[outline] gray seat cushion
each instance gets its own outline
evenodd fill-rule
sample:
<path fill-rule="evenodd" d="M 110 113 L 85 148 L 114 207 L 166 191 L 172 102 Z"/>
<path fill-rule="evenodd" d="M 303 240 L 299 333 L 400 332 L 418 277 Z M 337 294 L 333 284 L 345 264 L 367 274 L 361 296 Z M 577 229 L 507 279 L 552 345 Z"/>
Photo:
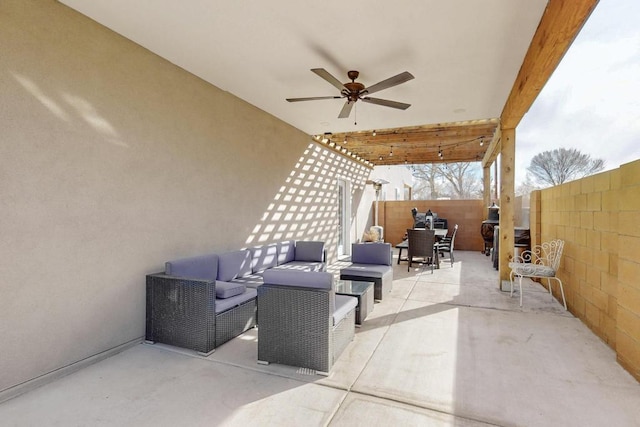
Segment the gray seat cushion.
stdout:
<path fill-rule="evenodd" d="M 277 264 L 279 265 L 287 263 L 293 261 L 295 258 L 295 242 L 291 240 L 287 241 L 284 241 L 277 243 Z"/>
<path fill-rule="evenodd" d="M 318 262 L 322 262 L 324 257 L 324 251 L 325 243 L 322 241 L 296 241 L 295 246 L 295 261 L 303 261 Z"/>
<path fill-rule="evenodd" d="M 238 277 L 232 280 L 231 283 L 240 283 L 244 285 L 249 288 L 256 288 L 263 284 L 263 272 L 259 273 L 248 275 L 242 277 Z"/>
<path fill-rule="evenodd" d="M 216 281 L 216 299 L 224 299 L 239 295 L 246 291 L 246 286 L 241 283 L 233 283 L 220 281 Z"/>
<path fill-rule="evenodd" d="M 257 297 L 257 293 L 256 289 L 251 288 L 247 288 L 245 292 L 239 295 L 238 295 L 224 299 L 215 299 L 215 313 L 218 314 L 228 310 L 234 307 L 256 298 Z"/>
<path fill-rule="evenodd" d="M 351 264 L 351 265 L 340 270 L 340 274 L 343 275 L 363 277 L 379 278 L 383 278 L 387 274 L 393 271 L 392 267 L 387 265 L 367 264 Z"/>
<path fill-rule="evenodd" d="M 233 251 L 224 253 L 218 255 L 218 271 L 217 280 L 228 282 L 238 277 L 242 277 L 251 274 L 251 253 L 247 250 L 241 250 L 237 251 Z"/>
<path fill-rule="evenodd" d="M 352 246 L 352 253 L 351 258 L 353 263 L 360 264 L 367 264 L 392 265 L 392 249 L 390 243 L 354 243 Z"/>
<path fill-rule="evenodd" d="M 335 294 L 335 307 L 333 315 L 333 322 L 334 326 L 338 324 L 350 311 L 356 308 L 358 301 L 359 300 L 355 297 L 344 295 L 339 295 Z"/>
<path fill-rule="evenodd" d="M 267 269 L 275 267 L 277 265 L 278 249 L 278 244 L 275 243 L 266 245 L 253 247 L 249 249 L 251 253 L 252 259 L 251 265 L 252 269 L 252 273 L 259 273 Z"/>
<path fill-rule="evenodd" d="M 265 284 L 281 285 L 301 287 L 305 287 L 323 289 L 332 289 L 333 285 L 333 274 L 326 272 L 315 272 L 291 270 L 268 269 L 264 272 L 263 276 Z"/>
<path fill-rule="evenodd" d="M 294 261 L 274 267 L 274 269 L 288 270 L 307 271 L 325 271 L 325 263 L 321 262 Z"/>
<path fill-rule="evenodd" d="M 208 280 L 214 280 L 217 278 L 218 266 L 218 254 L 210 254 L 206 255 L 197 256 L 165 262 L 165 274 L 174 276 Z"/>

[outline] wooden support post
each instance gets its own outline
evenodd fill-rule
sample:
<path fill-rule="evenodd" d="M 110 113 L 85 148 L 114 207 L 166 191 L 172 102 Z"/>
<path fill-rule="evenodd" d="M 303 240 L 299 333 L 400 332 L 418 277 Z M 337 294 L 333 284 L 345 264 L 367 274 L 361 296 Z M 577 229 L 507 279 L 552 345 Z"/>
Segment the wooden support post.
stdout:
<path fill-rule="evenodd" d="M 484 215 L 485 219 L 488 212 L 487 208 L 491 203 L 491 174 L 490 165 L 488 165 L 483 167 L 483 202 L 485 210 Z"/>
<path fill-rule="evenodd" d="M 515 185 L 515 129 L 506 129 L 502 128 L 500 180 L 500 214 L 499 223 L 500 229 L 499 236 L 500 240 L 499 249 L 499 268 L 500 286 L 503 280 L 509 280 L 509 275 L 510 271 L 508 264 L 513 257 L 514 247 Z"/>

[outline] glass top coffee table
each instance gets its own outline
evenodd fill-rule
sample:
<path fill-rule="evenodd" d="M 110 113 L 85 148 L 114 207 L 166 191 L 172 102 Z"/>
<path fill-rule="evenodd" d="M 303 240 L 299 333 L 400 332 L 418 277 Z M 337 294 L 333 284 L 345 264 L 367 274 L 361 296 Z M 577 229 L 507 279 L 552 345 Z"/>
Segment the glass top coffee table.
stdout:
<path fill-rule="evenodd" d="M 355 323 L 360 326 L 374 307 L 374 282 L 345 280 L 337 280 L 335 283 L 335 293 L 337 294 L 353 296 L 358 298 L 358 304 L 356 308 L 356 318 Z"/>

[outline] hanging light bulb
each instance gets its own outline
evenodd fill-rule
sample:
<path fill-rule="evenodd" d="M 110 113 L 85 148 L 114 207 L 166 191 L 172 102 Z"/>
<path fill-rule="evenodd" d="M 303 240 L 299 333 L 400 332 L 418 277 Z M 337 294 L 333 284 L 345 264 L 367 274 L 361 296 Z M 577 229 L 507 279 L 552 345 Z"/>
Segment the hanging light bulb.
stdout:
<path fill-rule="evenodd" d="M 391 151 L 390 149 L 389 157 L 393 157 L 393 148 L 391 145 Z"/>
<path fill-rule="evenodd" d="M 374 136 L 375 138 L 376 134 L 376 130 L 373 130 L 372 136 Z"/>
<path fill-rule="evenodd" d="M 484 137 L 481 137 L 480 146 L 483 146 L 484 144 Z"/>

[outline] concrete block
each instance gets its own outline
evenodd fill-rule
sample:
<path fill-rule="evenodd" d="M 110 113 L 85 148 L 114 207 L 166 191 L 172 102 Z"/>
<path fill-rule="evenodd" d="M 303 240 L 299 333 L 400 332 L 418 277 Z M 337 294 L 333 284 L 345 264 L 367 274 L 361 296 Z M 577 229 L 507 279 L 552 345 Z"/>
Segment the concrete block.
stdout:
<path fill-rule="evenodd" d="M 580 214 L 580 227 L 584 229 L 593 229 L 594 219 L 593 212 L 587 211 L 581 211 Z"/>
<path fill-rule="evenodd" d="M 587 194 L 587 209 L 591 211 L 600 211 L 601 209 L 601 194 L 603 193 L 598 192 L 595 192 Z"/>
<path fill-rule="evenodd" d="M 621 211 L 618 215 L 618 232 L 622 235 L 636 236 L 640 236 L 640 211 Z"/>
<path fill-rule="evenodd" d="M 621 165 L 619 169 L 620 173 L 621 186 L 623 187 L 636 186 L 640 185 L 640 160 L 636 160 L 636 161 Z"/>
<path fill-rule="evenodd" d="M 604 172 L 593 176 L 594 180 L 594 191 L 598 192 L 602 192 L 611 189 L 610 185 L 611 175 L 609 172 Z"/>
<path fill-rule="evenodd" d="M 619 242 L 619 249 L 618 254 L 619 258 L 636 262 L 640 264 L 640 236 L 633 236 L 621 235 L 618 240 Z"/>
<path fill-rule="evenodd" d="M 619 362 L 629 370 L 636 379 L 640 380 L 640 343 L 618 328 L 616 338 L 616 351 Z"/>
<path fill-rule="evenodd" d="M 619 258 L 618 261 L 618 278 L 620 283 L 635 288 L 640 292 L 640 282 L 638 279 L 640 276 L 640 264 L 625 259 Z M 640 302 L 639 305 L 640 308 Z"/>
<path fill-rule="evenodd" d="M 640 197 L 637 196 L 640 194 L 640 185 L 636 185 L 632 186 L 624 187 L 619 190 L 619 211 L 640 211 Z"/>
<path fill-rule="evenodd" d="M 618 311 L 622 307 L 640 316 L 640 290 L 638 289 L 623 283 L 619 283 L 618 290 Z"/>
<path fill-rule="evenodd" d="M 581 183 L 581 193 L 586 194 L 592 193 L 594 190 L 594 184 L 595 180 L 594 180 L 593 176 L 589 176 L 584 178 L 578 181 Z"/>
<path fill-rule="evenodd" d="M 638 314 L 631 311 L 623 307 L 619 307 L 617 321 L 618 325 L 618 329 L 630 336 L 634 340 L 640 342 L 640 317 Z"/>

